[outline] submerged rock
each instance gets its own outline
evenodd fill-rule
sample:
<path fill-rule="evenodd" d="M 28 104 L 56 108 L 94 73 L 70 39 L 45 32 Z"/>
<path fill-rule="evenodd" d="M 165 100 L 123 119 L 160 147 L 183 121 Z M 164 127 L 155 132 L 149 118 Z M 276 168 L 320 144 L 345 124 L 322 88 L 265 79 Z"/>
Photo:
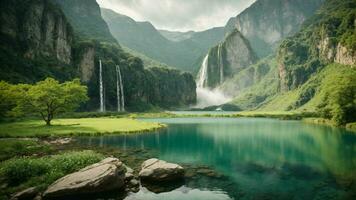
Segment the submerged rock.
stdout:
<path fill-rule="evenodd" d="M 26 189 L 17 193 L 12 196 L 11 200 L 28 200 L 33 199 L 37 196 L 38 192 L 38 189 L 36 187 L 32 187 L 27 189 Z"/>
<path fill-rule="evenodd" d="M 125 168 L 122 162 L 115 158 L 106 158 L 100 162 L 89 166 L 80 170 L 80 171 L 73 173 L 61 178 L 55 182 L 44 192 L 43 196 L 46 198 L 53 198 L 69 196 L 73 196 L 85 194 L 97 193 L 121 188 L 124 186 L 125 172 Z"/>
<path fill-rule="evenodd" d="M 176 164 L 172 163 L 168 163 L 165 161 L 160 160 L 153 158 L 148 160 L 147 160 L 142 164 L 140 173 L 139 174 L 140 179 L 144 181 L 146 180 L 149 181 L 170 181 L 179 179 L 183 179 L 184 175 L 184 168 Z"/>

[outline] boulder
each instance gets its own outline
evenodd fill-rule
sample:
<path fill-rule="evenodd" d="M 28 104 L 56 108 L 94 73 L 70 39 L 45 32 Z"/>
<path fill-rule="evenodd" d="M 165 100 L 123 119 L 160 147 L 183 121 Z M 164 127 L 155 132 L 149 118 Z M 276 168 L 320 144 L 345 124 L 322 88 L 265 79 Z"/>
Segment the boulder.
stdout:
<path fill-rule="evenodd" d="M 31 200 L 35 198 L 38 193 L 38 189 L 36 187 L 33 187 L 26 189 L 17 193 L 12 196 L 11 200 L 28 200 L 32 199 Z"/>
<path fill-rule="evenodd" d="M 151 181 L 171 181 L 181 179 L 183 179 L 184 175 L 184 171 L 183 167 L 173 163 L 168 163 L 165 161 L 159 160 L 155 158 L 153 158 L 143 162 L 139 176 L 141 180 L 146 181 L 144 180 Z"/>
<path fill-rule="evenodd" d="M 80 171 L 73 173 L 61 178 L 50 185 L 43 195 L 46 198 L 53 198 L 69 196 L 74 196 L 86 194 L 98 193 L 122 188 L 124 186 L 125 172 L 125 168 L 122 162 L 115 158 L 106 158 L 100 162 L 89 166 L 80 170 Z"/>

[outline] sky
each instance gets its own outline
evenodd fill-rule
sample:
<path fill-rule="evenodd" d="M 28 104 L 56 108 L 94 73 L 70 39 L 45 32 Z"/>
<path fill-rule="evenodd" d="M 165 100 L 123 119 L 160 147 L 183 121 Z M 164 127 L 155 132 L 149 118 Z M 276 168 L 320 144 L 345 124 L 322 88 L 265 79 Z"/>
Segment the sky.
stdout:
<path fill-rule="evenodd" d="M 230 17 L 233 17 L 237 15 L 252 4 L 256 0 L 97 0 L 100 6 L 102 7 L 111 9 L 119 13 L 130 17 L 137 21 L 150 21 L 156 28 L 174 31 L 187 31 L 191 30 L 196 31 L 202 31 L 213 27 L 224 26 Z"/>

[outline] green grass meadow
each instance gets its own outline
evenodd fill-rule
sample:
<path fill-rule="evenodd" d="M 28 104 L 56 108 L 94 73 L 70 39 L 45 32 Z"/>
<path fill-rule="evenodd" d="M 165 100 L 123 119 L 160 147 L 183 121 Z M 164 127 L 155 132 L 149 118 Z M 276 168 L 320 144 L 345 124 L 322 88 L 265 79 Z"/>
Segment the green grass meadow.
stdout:
<path fill-rule="evenodd" d="M 7 137 L 39 137 L 62 136 L 98 135 L 109 134 L 115 134 L 136 133 L 155 130 L 166 126 L 158 123 L 144 122 L 133 119 L 125 118 L 82 118 L 80 119 L 58 119 L 53 121 L 51 126 L 46 126 L 43 121 L 39 120 L 33 120 L 17 122 L 5 123 L 0 123 L 0 137 L 4 138 Z"/>

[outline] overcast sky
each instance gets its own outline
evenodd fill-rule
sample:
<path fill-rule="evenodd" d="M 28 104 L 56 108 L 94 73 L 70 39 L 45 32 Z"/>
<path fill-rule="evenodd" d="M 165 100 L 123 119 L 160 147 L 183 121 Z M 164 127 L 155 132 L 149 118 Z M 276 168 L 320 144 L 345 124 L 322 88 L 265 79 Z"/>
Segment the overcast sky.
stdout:
<path fill-rule="evenodd" d="M 219 26 L 224 26 L 229 18 L 235 16 L 253 3 L 256 0 L 97 0 L 101 7 L 109 8 L 117 12 L 128 16 L 138 21 L 150 21 L 157 29 L 175 30 L 184 31 L 191 30 L 200 31 Z"/>

